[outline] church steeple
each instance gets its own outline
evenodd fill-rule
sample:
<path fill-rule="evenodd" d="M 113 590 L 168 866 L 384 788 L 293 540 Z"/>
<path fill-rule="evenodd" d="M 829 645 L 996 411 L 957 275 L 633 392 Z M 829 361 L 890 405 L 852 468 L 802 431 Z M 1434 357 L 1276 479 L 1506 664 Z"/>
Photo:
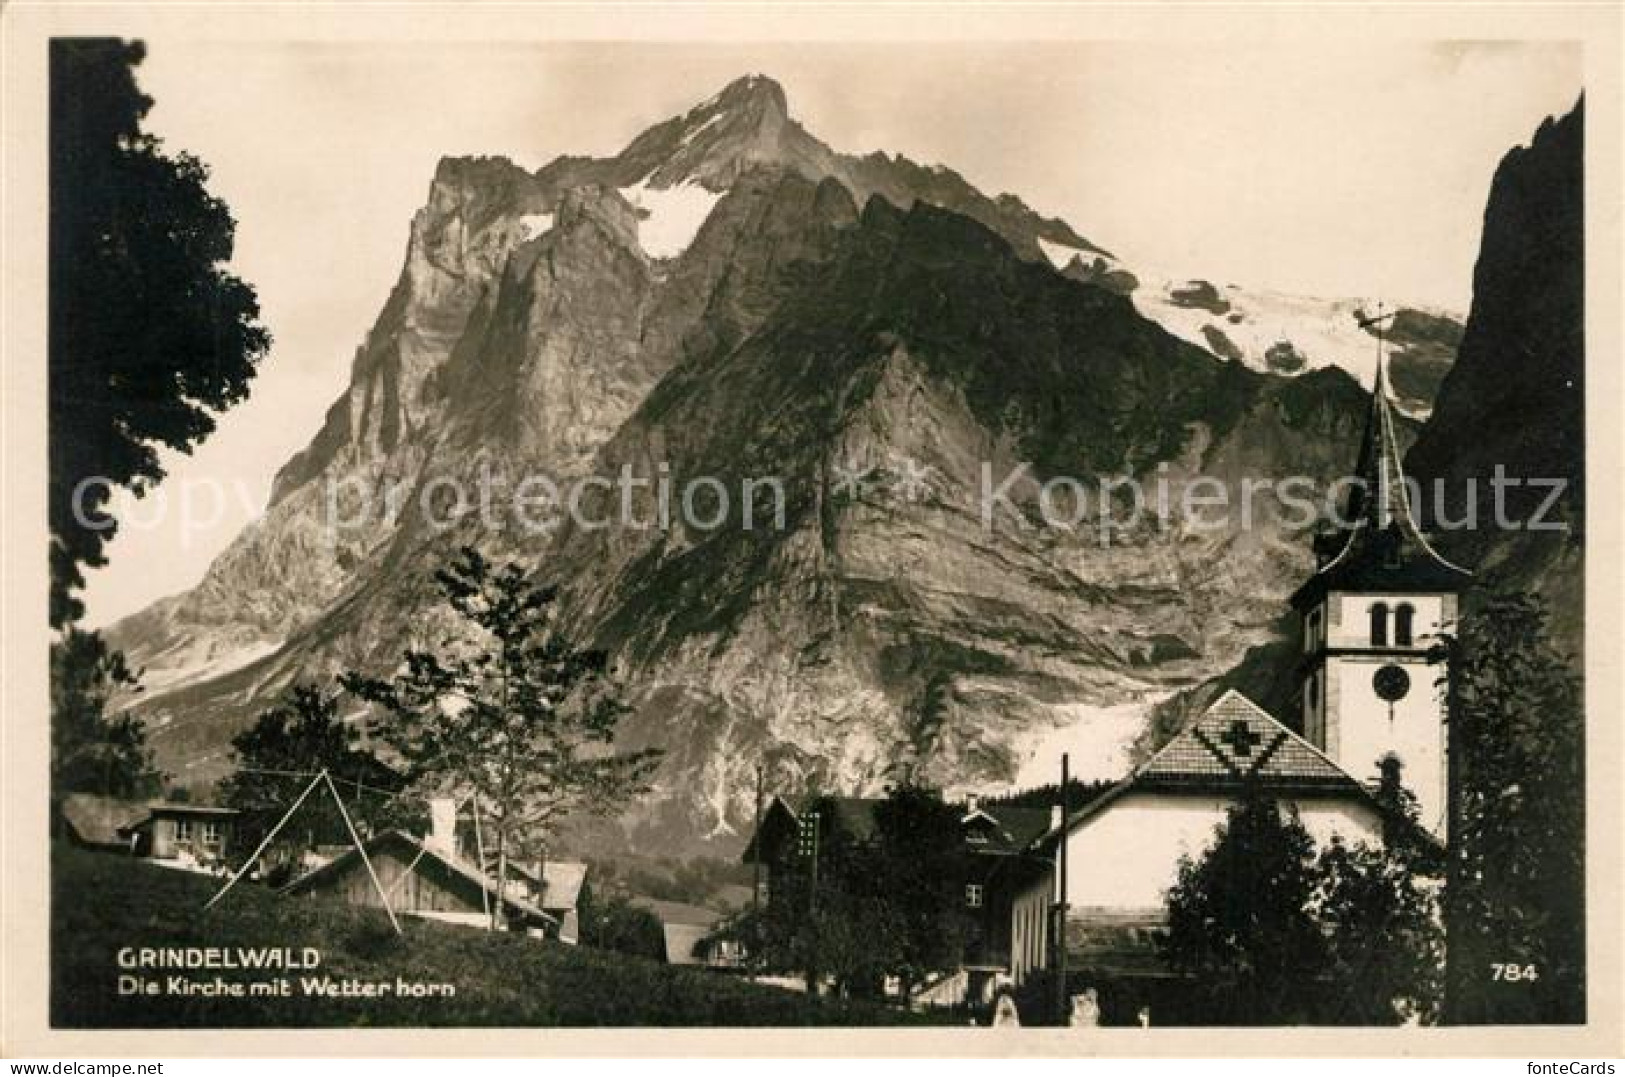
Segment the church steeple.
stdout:
<path fill-rule="evenodd" d="M 1363 513 L 1371 530 L 1381 532 L 1398 522 L 1403 528 L 1411 522 L 1409 491 L 1394 431 L 1393 409 L 1388 398 L 1384 357 L 1379 355 L 1375 374 L 1371 407 L 1357 471 L 1364 484 L 1363 489 L 1369 492 Z"/>
<path fill-rule="evenodd" d="M 1405 474 L 1393 406 L 1389 398 L 1380 324 L 1391 315 L 1379 315 L 1360 324 L 1378 327 L 1378 356 L 1366 426 L 1350 492 L 1340 522 L 1346 529 L 1317 539 L 1316 548 L 1321 560 L 1316 573 L 1303 586 L 1293 602 L 1301 607 L 1329 590 L 1454 590 L 1463 587 L 1472 574 L 1444 558 L 1431 546 L 1417 522 L 1412 485 Z"/>
<path fill-rule="evenodd" d="M 1460 595 L 1472 575 L 1435 551 L 1418 525 L 1413 490 L 1404 472 L 1398 421 L 1389 396 L 1380 325 L 1388 316 L 1380 315 L 1361 324 L 1378 330 L 1378 356 L 1369 412 L 1351 489 L 1336 531 L 1316 539 L 1317 567 L 1292 598 L 1303 624 L 1303 654 L 1299 670 L 1304 737 L 1350 773 L 1377 783 L 1380 769 L 1398 762 L 1416 795 L 1424 826 L 1443 835 L 1448 763 L 1442 698 L 1435 687 L 1442 672 L 1431 654 L 1442 634 L 1452 630 Z"/>

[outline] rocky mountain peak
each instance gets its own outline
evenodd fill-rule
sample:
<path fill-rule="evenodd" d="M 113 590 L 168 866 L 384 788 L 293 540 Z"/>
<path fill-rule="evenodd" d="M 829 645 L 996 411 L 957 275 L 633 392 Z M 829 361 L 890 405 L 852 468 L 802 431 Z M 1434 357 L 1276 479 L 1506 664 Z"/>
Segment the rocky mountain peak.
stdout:
<path fill-rule="evenodd" d="M 623 182 L 660 189 L 693 183 L 715 192 L 728 188 L 744 172 L 759 164 L 788 165 L 816 180 L 837 170 L 834 153 L 790 119 L 786 95 L 778 82 L 759 74 L 733 81 L 716 94 L 680 115 L 651 128 L 634 139 L 616 159 Z"/>
<path fill-rule="evenodd" d="M 752 74 L 733 80 L 708 103 L 723 111 L 738 111 L 753 110 L 766 114 L 776 114 L 782 119 L 788 116 L 787 98 L 781 85 L 769 76 L 758 74 Z"/>

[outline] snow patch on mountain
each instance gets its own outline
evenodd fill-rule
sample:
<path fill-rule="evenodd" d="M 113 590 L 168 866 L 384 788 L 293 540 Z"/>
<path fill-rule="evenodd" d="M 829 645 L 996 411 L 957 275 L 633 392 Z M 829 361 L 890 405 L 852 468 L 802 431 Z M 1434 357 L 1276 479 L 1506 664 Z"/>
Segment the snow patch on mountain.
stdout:
<path fill-rule="evenodd" d="M 1293 375 L 1328 366 L 1339 366 L 1365 385 L 1373 383 L 1379 349 L 1377 336 L 1360 326 L 1360 319 L 1375 308 L 1375 302 L 1296 295 L 1135 270 L 1141 284 L 1131 295 L 1137 310 L 1169 332 L 1220 357 L 1278 374 Z M 1411 400 L 1400 405 L 1414 418 L 1426 418 L 1429 409 Z M 1426 312 L 1458 320 L 1458 316 L 1441 311 Z"/>
<path fill-rule="evenodd" d="M 722 112 L 717 112 L 698 125 L 687 130 L 683 136 L 680 145 L 685 147 L 698 136 L 721 121 L 727 115 Z"/>
<path fill-rule="evenodd" d="M 550 213 L 535 213 L 521 215 L 518 222 L 524 230 L 527 238 L 533 238 L 541 235 L 551 229 L 554 223 L 554 215 Z"/>
<path fill-rule="evenodd" d="M 1359 326 L 1360 300 L 1332 300 L 1242 289 L 1234 285 L 1212 286 L 1199 281 L 1142 276 L 1142 285 L 1132 296 L 1139 311 L 1177 336 L 1219 355 L 1214 334 L 1238 347 L 1248 365 L 1290 374 L 1335 363 L 1364 383 L 1369 383 L 1375 370 L 1377 339 Z M 1303 361 L 1300 367 L 1278 350 L 1274 364 L 1268 357 L 1271 349 L 1284 342 L 1292 346 Z"/>
<path fill-rule="evenodd" d="M 640 183 L 632 187 L 621 188 L 620 192 L 639 212 L 639 242 L 646 254 L 654 258 L 667 259 L 680 255 L 690 244 L 722 195 L 693 183 L 686 183 L 667 188 L 653 188 Z"/>
<path fill-rule="evenodd" d="M 1058 762 L 1062 753 L 1068 754 L 1071 777 L 1084 781 L 1116 780 L 1127 776 L 1132 768 L 1132 747 L 1136 737 L 1144 730 L 1150 709 L 1168 694 L 1152 694 L 1133 701 L 1107 707 L 1076 703 L 1055 706 L 1058 724 L 1035 732 L 1017 744 L 1015 751 L 1022 762 L 1009 788 L 1016 791 L 1059 781 Z"/>

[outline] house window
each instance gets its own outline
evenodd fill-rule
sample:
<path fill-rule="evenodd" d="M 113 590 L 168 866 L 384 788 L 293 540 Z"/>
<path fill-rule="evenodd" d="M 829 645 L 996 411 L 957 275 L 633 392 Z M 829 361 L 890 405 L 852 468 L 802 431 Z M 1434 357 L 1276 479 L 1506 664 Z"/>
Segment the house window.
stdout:
<path fill-rule="evenodd" d="M 192 840 L 193 834 L 191 820 L 185 819 L 180 819 L 175 821 L 175 836 L 177 841 L 182 842 L 188 842 Z"/>
<path fill-rule="evenodd" d="M 1413 645 L 1414 624 L 1414 607 L 1408 603 L 1404 603 L 1397 606 L 1394 616 L 1395 642 L 1397 646 L 1406 647 Z"/>
<path fill-rule="evenodd" d="M 965 891 L 966 905 L 970 908 L 982 908 L 984 900 L 984 887 L 980 884 L 967 884 Z"/>
<path fill-rule="evenodd" d="M 209 821 L 202 824 L 202 840 L 204 844 L 212 846 L 220 844 L 220 826 L 217 822 Z"/>
<path fill-rule="evenodd" d="M 984 830 L 978 829 L 970 830 L 966 835 L 966 841 L 971 844 L 983 845 L 988 843 L 988 835 Z"/>
<path fill-rule="evenodd" d="M 1370 609 L 1370 644 L 1374 647 L 1384 647 L 1388 645 L 1388 634 L 1389 608 L 1386 603 L 1379 602 L 1372 605 Z"/>

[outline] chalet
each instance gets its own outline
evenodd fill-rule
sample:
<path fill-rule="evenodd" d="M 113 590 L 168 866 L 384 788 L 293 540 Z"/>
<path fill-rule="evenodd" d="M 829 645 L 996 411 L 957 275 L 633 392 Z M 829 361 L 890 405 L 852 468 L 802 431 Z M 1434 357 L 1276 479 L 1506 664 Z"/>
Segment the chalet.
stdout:
<path fill-rule="evenodd" d="M 292 881 L 280 891 L 286 896 L 335 897 L 349 904 L 382 908 L 381 885 L 394 912 L 445 922 L 482 926 L 489 922 L 489 911 L 497 901 L 498 884 L 493 872 L 483 870 L 456 838 L 456 813 L 437 803 L 430 809 L 433 820 L 429 836 L 421 838 L 400 830 L 379 834 L 364 841 L 367 859 L 379 882 L 376 886 L 359 851 L 353 847 Z M 587 866 L 575 861 L 550 861 L 542 865 L 511 863 L 501 902 L 505 927 L 573 944 L 578 941 L 580 896 Z"/>
<path fill-rule="evenodd" d="M 433 920 L 479 926 L 489 921 L 488 907 L 496 902 L 496 881 L 473 864 L 404 831 L 388 831 L 365 841 L 366 855 L 394 911 Z M 290 883 L 280 891 L 286 896 L 335 897 L 351 905 L 383 908 L 383 901 L 358 851 L 352 849 Z M 503 900 L 503 921 L 508 928 L 538 933 L 557 930 L 558 920 L 529 901 L 524 889 L 511 879 Z"/>
<path fill-rule="evenodd" d="M 197 871 L 212 871 L 224 867 L 224 857 L 238 813 L 235 809 L 203 804 L 132 800 L 85 793 L 74 793 L 64 796 L 58 807 L 59 832 L 69 841 L 86 848 L 120 852 L 146 858 L 159 865 Z"/>
<path fill-rule="evenodd" d="M 960 968 L 952 971 L 946 980 L 923 985 L 937 1004 L 990 998 L 994 984 L 1009 979 L 1013 960 L 1036 960 L 1043 946 L 1043 919 L 1050 914 L 1044 884 L 1052 867 L 1035 845 L 1060 822 L 1052 810 L 981 801 L 973 797 L 964 804 L 960 821 L 965 853 L 961 877 L 963 909 L 973 927 Z M 774 796 L 765 807 L 760 827 L 743 853 L 747 863 L 760 863 L 760 899 L 764 904 L 793 891 L 816 858 L 820 836 L 838 829 L 847 840 L 868 841 L 876 832 L 875 808 L 883 802 L 877 798 L 785 796 Z"/>
<path fill-rule="evenodd" d="M 719 970 L 740 970 L 746 966 L 744 951 L 738 941 L 715 938 L 718 929 L 728 918 L 729 912 L 691 904 L 634 896 L 631 903 L 652 913 L 661 923 L 664 945 L 664 957 L 667 964 L 700 967 Z"/>
<path fill-rule="evenodd" d="M 558 929 L 554 936 L 560 941 L 573 945 L 578 943 L 580 935 L 580 901 L 588 869 L 584 862 L 549 859 L 541 864 L 539 872 L 536 864 L 514 865 L 511 873 L 523 883 L 529 899 L 558 921 Z"/>
<path fill-rule="evenodd" d="M 235 809 L 203 804 L 158 802 L 151 804 L 140 818 L 121 827 L 119 832 L 134 855 L 148 858 L 162 866 L 199 871 L 224 870 L 225 857 L 232 829 L 239 813 Z"/>

